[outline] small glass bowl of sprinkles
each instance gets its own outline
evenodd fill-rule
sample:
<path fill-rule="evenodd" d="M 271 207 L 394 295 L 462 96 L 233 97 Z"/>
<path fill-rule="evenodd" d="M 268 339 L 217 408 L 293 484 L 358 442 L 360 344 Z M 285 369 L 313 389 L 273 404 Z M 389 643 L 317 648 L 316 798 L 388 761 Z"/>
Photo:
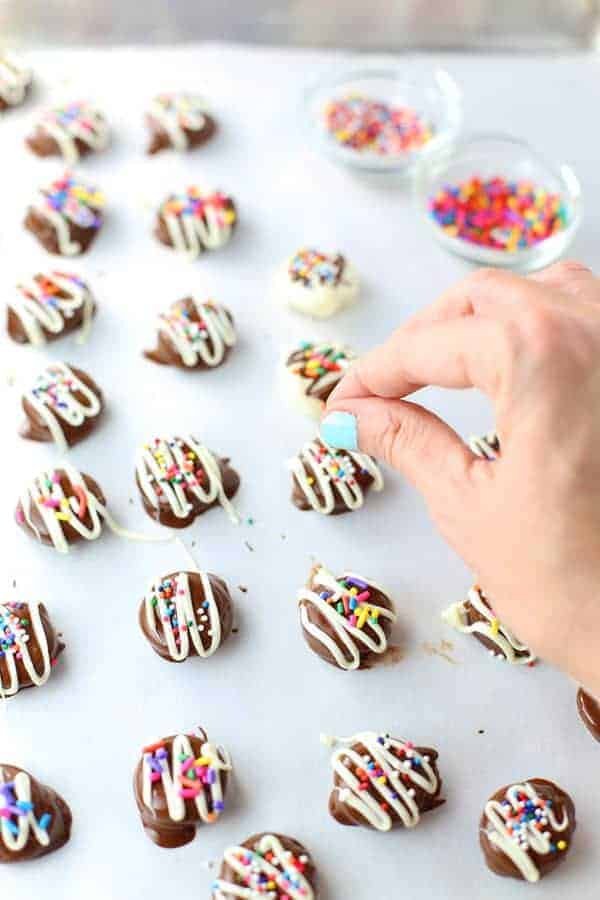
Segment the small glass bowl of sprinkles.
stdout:
<path fill-rule="evenodd" d="M 362 68 L 338 69 L 309 88 L 305 97 L 306 111 L 311 137 L 320 149 L 336 162 L 372 174 L 392 174 L 408 178 L 418 162 L 438 152 L 456 137 L 462 120 L 460 91 L 450 75 L 444 71 L 392 65 L 388 67 L 366 65 Z"/>
<path fill-rule="evenodd" d="M 563 254 L 574 238 L 582 217 L 581 189 L 575 173 L 567 165 L 553 165 L 526 142 L 504 135 L 483 134 L 464 137 L 433 160 L 430 166 L 419 167 L 415 181 L 415 200 L 428 226 L 444 248 L 477 264 L 507 268 L 520 272 L 532 271 L 549 265 Z"/>

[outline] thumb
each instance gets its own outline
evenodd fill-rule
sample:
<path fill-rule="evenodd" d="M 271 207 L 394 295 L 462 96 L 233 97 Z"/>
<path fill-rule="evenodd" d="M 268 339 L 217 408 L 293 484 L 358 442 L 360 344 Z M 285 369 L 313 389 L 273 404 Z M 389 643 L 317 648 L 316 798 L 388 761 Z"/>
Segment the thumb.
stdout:
<path fill-rule="evenodd" d="M 453 485 L 461 491 L 467 486 L 471 469 L 478 461 L 454 430 L 432 412 L 413 402 L 372 397 L 342 400 L 328 409 L 320 427 L 321 438 L 330 445 L 341 449 L 360 450 L 386 462 L 401 472 L 429 501 L 447 494 L 448 486 Z"/>

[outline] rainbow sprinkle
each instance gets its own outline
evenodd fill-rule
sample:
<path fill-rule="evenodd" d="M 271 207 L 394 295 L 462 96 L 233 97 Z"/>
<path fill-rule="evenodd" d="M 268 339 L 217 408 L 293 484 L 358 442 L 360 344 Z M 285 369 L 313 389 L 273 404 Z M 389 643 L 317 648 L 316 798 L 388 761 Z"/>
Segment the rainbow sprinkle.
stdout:
<path fill-rule="evenodd" d="M 413 784 L 410 772 L 419 772 L 424 763 L 430 763 L 430 758 L 419 754 L 413 743 L 409 741 L 403 742 L 401 746 L 394 746 L 391 741 L 390 735 L 386 734 L 378 736 L 377 741 L 387 752 L 393 754 L 399 761 L 393 765 L 396 773 L 407 786 Z M 385 770 L 366 752 L 362 757 L 362 765 L 355 765 L 349 757 L 345 757 L 344 764 L 355 776 L 359 782 L 358 790 L 365 792 L 369 790 L 372 780 L 376 780 L 381 784 L 388 785 L 388 800 L 395 801 L 399 799 L 399 794 L 389 785 Z M 389 803 L 384 800 L 378 801 L 380 807 L 387 813 L 390 808 Z M 411 785 L 408 789 L 408 793 L 412 798 L 416 794 L 415 789 Z"/>
<path fill-rule="evenodd" d="M 69 408 L 68 396 L 73 392 L 73 379 L 61 369 L 50 366 L 38 376 L 32 389 L 31 392 L 37 400 L 47 406 L 59 410 Z"/>
<path fill-rule="evenodd" d="M 161 496 L 164 492 L 159 483 L 167 483 L 173 486 L 178 486 L 185 492 L 195 487 L 203 486 L 206 479 L 206 473 L 199 460 L 196 453 L 190 448 L 184 451 L 186 459 L 181 465 L 174 461 L 168 463 L 161 449 L 161 439 L 155 438 L 151 444 L 145 444 L 144 449 L 149 451 L 158 465 L 161 473 L 157 480 L 156 489 L 157 496 Z M 175 438 L 166 442 L 169 448 L 177 447 L 182 449 L 186 446 L 181 439 Z"/>
<path fill-rule="evenodd" d="M 288 266 L 288 272 L 292 281 L 300 281 L 304 287 L 311 288 L 317 285 L 337 285 L 340 280 L 344 264 L 344 258 L 340 255 L 332 256 L 324 254 L 314 249 L 302 248 L 291 257 Z"/>
<path fill-rule="evenodd" d="M 166 93 L 162 93 L 155 97 L 154 103 L 163 110 L 165 114 L 175 117 L 178 123 L 181 127 L 193 129 L 198 128 L 198 122 L 204 119 L 204 104 L 200 97 L 185 93 L 180 94 Z"/>
<path fill-rule="evenodd" d="M 394 106 L 358 95 L 351 95 L 345 98 L 331 101 L 326 107 L 324 113 L 324 122 L 326 130 L 336 142 L 345 148 L 382 157 L 399 156 L 405 155 L 419 149 L 431 139 L 434 131 L 417 112 L 407 107 Z"/>
<path fill-rule="evenodd" d="M 351 487 L 356 485 L 357 481 L 356 477 L 357 469 L 353 460 L 346 451 L 333 448 L 326 445 L 320 441 L 316 441 L 314 453 L 315 460 L 319 467 L 325 471 L 332 484 L 343 483 Z M 360 469 L 360 474 L 367 475 L 370 473 L 365 469 Z M 308 475 L 307 480 L 310 485 L 315 479 Z"/>
<path fill-rule="evenodd" d="M 429 209 L 432 217 L 448 236 L 479 245 L 511 253 L 532 246 L 566 228 L 568 221 L 567 208 L 561 196 L 549 192 L 527 180 L 512 181 L 499 176 L 484 180 L 475 176 L 456 185 L 445 185 L 429 202 Z"/>
<path fill-rule="evenodd" d="M 63 178 L 54 182 L 47 188 L 42 191 L 46 205 L 53 211 L 62 214 L 76 225 L 82 228 L 99 228 L 103 220 L 100 211 L 105 205 L 104 197 L 96 188 L 87 186 L 76 180 L 70 173 L 66 173 Z"/>
<path fill-rule="evenodd" d="M 291 368 L 292 372 L 303 377 L 315 380 L 329 373 L 340 372 L 344 371 L 343 367 L 339 364 L 339 360 L 344 360 L 348 358 L 345 352 L 336 347 L 319 345 L 318 346 L 311 342 L 304 341 L 299 344 L 299 350 L 292 355 L 291 360 L 294 364 Z M 301 360 L 295 359 L 299 354 L 302 356 Z"/>
<path fill-rule="evenodd" d="M 56 107 L 46 112 L 43 120 L 63 126 L 67 130 L 72 123 L 76 122 L 78 126 L 87 131 L 95 131 L 94 114 L 91 108 L 87 103 L 80 101 L 76 101 L 63 106 Z"/>
<path fill-rule="evenodd" d="M 210 758 L 206 756 L 195 757 L 188 753 L 181 753 L 176 760 L 178 771 L 176 778 L 178 786 L 178 795 L 185 800 L 194 800 L 208 788 L 209 789 L 217 782 L 219 775 Z M 150 779 L 153 784 L 161 781 L 164 773 L 169 770 L 169 751 L 164 741 L 160 741 L 143 749 L 143 757 L 150 770 Z M 215 800 L 208 822 L 215 821 L 224 808 L 224 802 Z"/>
<path fill-rule="evenodd" d="M 163 579 L 157 586 L 150 599 L 151 605 L 164 622 L 169 624 L 172 631 L 177 648 L 181 646 L 181 635 L 196 624 L 194 621 L 180 622 L 177 613 L 176 595 L 185 595 L 185 591 L 178 587 L 176 578 L 169 577 Z M 199 619 L 197 625 L 198 631 L 202 633 L 209 623 L 209 602 L 205 600 L 197 611 Z M 162 601 L 162 607 L 159 612 L 159 606 Z"/>
<path fill-rule="evenodd" d="M 17 799 L 15 791 L 15 781 L 0 784 L 0 817 L 3 827 L 7 828 L 14 837 L 18 836 L 20 832 L 19 818 L 23 818 L 27 817 L 34 812 L 34 805 L 30 802 L 22 801 Z M 53 817 L 48 813 L 44 813 L 37 823 L 40 829 L 47 831 L 49 828 Z"/>
<path fill-rule="evenodd" d="M 161 208 L 161 214 L 166 215 L 173 215 L 179 217 L 193 217 L 206 219 L 208 214 L 215 217 L 218 225 L 222 227 L 234 225 L 236 218 L 236 213 L 230 198 L 219 190 L 204 194 L 197 186 L 191 186 L 182 194 L 173 194 L 165 200 Z"/>
<path fill-rule="evenodd" d="M 533 800 L 524 792 L 515 792 L 514 797 L 517 808 L 507 799 L 502 801 L 503 816 L 508 834 L 513 841 L 525 850 L 530 848 L 529 836 L 535 832 L 548 832 L 549 825 L 548 814 L 553 805 L 551 800 L 537 796 Z M 555 853 L 559 850 L 567 849 L 567 842 L 561 840 L 556 844 L 551 842 L 549 846 L 550 852 Z"/>
<path fill-rule="evenodd" d="M 209 334 L 207 324 L 201 314 L 200 309 L 205 308 L 217 312 L 217 308 L 212 300 L 204 301 L 201 306 L 193 303 L 193 310 L 189 309 L 185 300 L 175 301 L 168 313 L 162 314 L 159 318 L 167 324 L 178 326 L 183 332 L 192 349 L 195 349 L 204 344 L 209 338 Z"/>
<path fill-rule="evenodd" d="M 307 856 L 296 857 L 292 852 L 286 853 L 285 867 L 274 876 L 263 871 L 259 861 L 263 859 L 273 867 L 279 870 L 281 865 L 280 861 L 272 851 L 262 852 L 257 844 L 254 850 L 240 848 L 240 851 L 235 854 L 235 859 L 244 866 L 246 870 L 242 876 L 236 872 L 236 884 L 240 883 L 252 891 L 252 896 L 265 897 L 265 900 L 291 900 L 291 892 L 302 895 L 306 895 L 307 891 L 300 876 L 304 874 L 308 860 Z M 218 890 L 220 886 L 219 882 L 214 882 L 213 890 Z"/>
<path fill-rule="evenodd" d="M 30 640 L 28 629 L 30 621 L 22 611 L 27 609 L 25 603 L 15 602 L 10 602 L 2 605 L 9 611 L 5 614 L 0 612 L 0 659 L 12 655 L 19 661 L 22 657 L 22 649 Z"/>
<path fill-rule="evenodd" d="M 17 287 L 25 297 L 40 303 L 51 308 L 58 308 L 60 304 L 59 302 L 64 296 L 63 288 L 58 285 L 51 277 L 54 276 L 67 280 L 76 287 L 80 289 L 85 289 L 86 285 L 78 276 L 68 273 L 53 271 L 49 277 L 40 274 L 36 275 L 34 279 L 41 293 L 36 295 L 23 284 L 18 284 Z M 71 310 L 63 310 L 66 317 L 72 315 Z"/>
<path fill-rule="evenodd" d="M 367 583 L 355 577 L 345 577 L 347 578 L 337 579 L 340 591 L 334 592 L 326 590 L 319 593 L 319 597 L 333 607 L 339 615 L 346 619 L 350 626 L 361 629 L 367 624 L 377 625 L 380 611 L 368 603 L 371 594 Z"/>
<path fill-rule="evenodd" d="M 69 498 L 65 496 L 59 497 L 54 495 L 59 492 L 61 481 L 61 475 L 58 470 L 54 470 L 50 477 L 46 477 L 44 484 L 45 491 L 37 496 L 36 501 L 39 505 L 49 509 L 53 509 L 56 519 L 67 523 L 73 514 L 82 521 L 87 511 L 87 498 L 84 489 L 78 485 L 73 486 L 73 496 Z"/>

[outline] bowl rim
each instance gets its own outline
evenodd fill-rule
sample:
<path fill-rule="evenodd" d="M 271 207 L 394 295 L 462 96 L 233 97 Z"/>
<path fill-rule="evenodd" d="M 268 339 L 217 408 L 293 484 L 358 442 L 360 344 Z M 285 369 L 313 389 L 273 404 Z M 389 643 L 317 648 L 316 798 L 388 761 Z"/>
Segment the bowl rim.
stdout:
<path fill-rule="evenodd" d="M 433 160 L 418 160 L 413 187 L 413 196 L 420 215 L 426 222 L 438 242 L 455 255 L 474 261 L 505 268 L 526 268 L 535 264 L 540 256 L 557 257 L 567 248 L 581 224 L 583 213 L 583 201 L 581 183 L 572 167 L 566 163 L 553 161 L 528 140 L 509 133 L 498 131 L 472 131 L 460 135 L 451 145 L 447 145 Z M 428 207 L 433 177 L 439 177 L 439 167 L 447 168 L 450 163 L 471 147 L 491 141 L 507 144 L 521 148 L 540 163 L 559 182 L 561 194 L 569 204 L 570 218 L 565 228 L 534 245 L 511 252 L 470 243 L 460 238 L 447 235 L 431 216 Z"/>
<path fill-rule="evenodd" d="M 421 161 L 432 158 L 455 141 L 460 132 L 463 120 L 462 91 L 453 76 L 442 66 L 420 67 L 414 63 L 403 64 L 397 62 L 383 63 L 379 61 L 370 63 L 366 59 L 363 63 L 347 64 L 340 63 L 313 79 L 305 87 L 302 94 L 302 117 L 311 140 L 331 159 L 339 164 L 366 172 L 379 174 L 396 172 L 406 175 L 412 174 Z M 437 89 L 443 101 L 448 121 L 443 128 L 436 131 L 427 143 L 404 156 L 382 157 L 362 155 L 355 150 L 337 145 L 318 124 L 312 108 L 320 93 L 353 80 L 371 78 L 390 78 L 410 84 L 431 82 Z"/>

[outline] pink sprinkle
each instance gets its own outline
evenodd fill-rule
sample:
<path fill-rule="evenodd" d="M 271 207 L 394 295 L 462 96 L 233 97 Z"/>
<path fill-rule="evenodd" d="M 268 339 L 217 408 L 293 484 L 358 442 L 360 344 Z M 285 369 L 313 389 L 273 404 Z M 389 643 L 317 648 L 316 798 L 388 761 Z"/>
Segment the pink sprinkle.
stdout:
<path fill-rule="evenodd" d="M 370 591 L 366 590 L 357 595 L 356 599 L 358 603 L 364 602 L 369 599 L 370 595 Z"/>
<path fill-rule="evenodd" d="M 152 783 L 155 783 L 161 780 L 161 776 L 159 773 L 155 772 L 151 772 L 150 774 L 150 778 Z"/>
<path fill-rule="evenodd" d="M 25 520 L 24 514 L 22 508 L 19 506 L 16 510 L 15 515 L 16 521 L 20 524 L 24 524 Z"/>
<path fill-rule="evenodd" d="M 186 788 L 182 788 L 178 793 L 181 798 L 186 799 L 195 799 L 198 795 L 200 791 L 192 789 Z"/>
<path fill-rule="evenodd" d="M 356 626 L 357 620 L 357 616 L 354 614 L 350 617 L 349 621 L 351 626 L 354 627 Z"/>

